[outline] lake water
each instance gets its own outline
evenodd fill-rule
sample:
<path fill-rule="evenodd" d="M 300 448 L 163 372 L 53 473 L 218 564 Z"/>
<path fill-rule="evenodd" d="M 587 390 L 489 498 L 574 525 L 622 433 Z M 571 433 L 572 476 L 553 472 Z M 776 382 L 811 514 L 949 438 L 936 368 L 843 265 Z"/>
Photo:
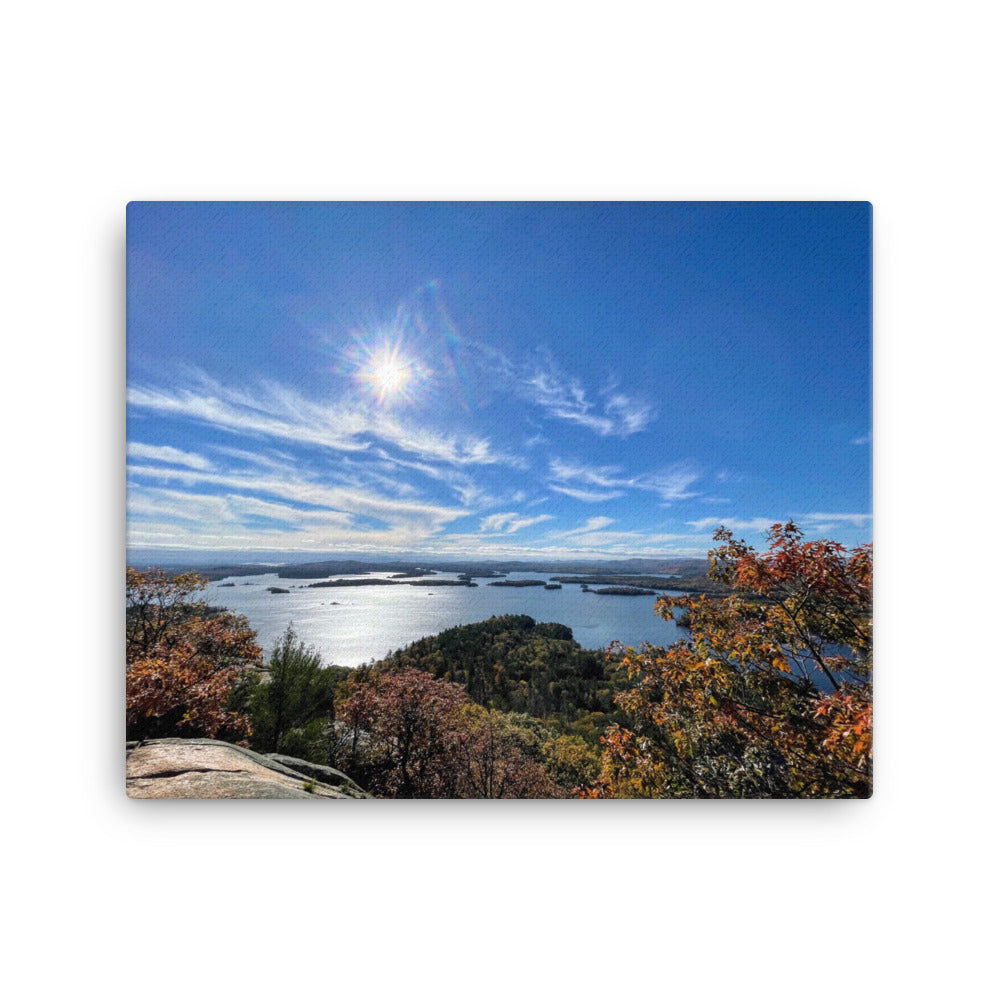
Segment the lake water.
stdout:
<path fill-rule="evenodd" d="M 667 646 L 683 634 L 673 623 L 662 620 L 654 613 L 655 596 L 617 596 L 583 592 L 579 584 L 564 584 L 561 590 L 546 590 L 542 587 L 492 587 L 487 579 L 479 579 L 477 587 L 411 585 L 310 588 L 315 579 L 278 578 L 276 573 L 214 581 L 205 589 L 204 598 L 211 606 L 222 606 L 247 617 L 267 655 L 288 624 L 292 623 L 300 640 L 319 649 L 325 663 L 355 667 L 445 629 L 508 614 L 528 614 L 538 622 L 559 622 L 571 628 L 576 641 L 586 649 L 605 649 L 614 639 L 635 647 L 645 640 L 660 646 Z M 506 579 L 546 579 L 537 574 L 512 572 Z M 288 594 L 272 594 L 266 589 L 272 585 L 290 590 Z M 456 579 L 455 574 L 437 573 L 428 580 Z M 389 578 L 390 573 L 371 573 L 362 579 Z"/>

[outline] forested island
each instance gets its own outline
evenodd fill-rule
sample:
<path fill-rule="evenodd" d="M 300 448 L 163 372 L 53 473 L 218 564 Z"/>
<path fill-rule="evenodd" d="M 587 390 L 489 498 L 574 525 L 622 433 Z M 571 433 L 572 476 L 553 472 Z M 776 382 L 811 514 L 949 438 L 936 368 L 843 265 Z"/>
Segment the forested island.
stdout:
<path fill-rule="evenodd" d="M 598 585 L 633 589 L 638 588 L 657 593 L 667 591 L 708 594 L 721 597 L 729 593 L 731 589 L 725 582 L 711 578 L 705 568 L 705 572 L 671 577 L 632 575 L 606 573 L 596 573 L 585 575 L 553 575 L 552 580 L 561 584 Z M 605 593 L 610 591 L 591 591 Z"/>
<path fill-rule="evenodd" d="M 605 588 L 593 589 L 588 588 L 588 592 L 599 595 L 630 596 L 654 596 L 658 591 L 630 586 L 614 586 Z"/>
<path fill-rule="evenodd" d="M 479 585 L 468 579 L 428 579 L 421 577 L 413 580 L 406 575 L 388 579 L 375 577 L 369 578 L 326 580 L 306 585 L 310 588 L 382 586 L 444 586 L 475 587 Z"/>
<path fill-rule="evenodd" d="M 324 664 L 320 653 L 300 642 L 290 627 L 266 658 L 245 618 L 197 600 L 203 577 L 128 569 L 126 583 L 126 736 L 135 742 L 173 737 L 223 740 L 291 764 L 293 777 L 311 765 L 377 797 L 618 798 L 866 797 L 871 794 L 871 545 L 848 551 L 831 542 L 805 542 L 796 525 L 774 525 L 769 549 L 762 554 L 721 530 L 712 557 L 711 581 L 725 590 L 726 601 L 703 591 L 657 599 L 656 613 L 685 623 L 687 637 L 666 648 L 583 650 L 565 625 L 511 614 L 445 630 L 356 669 Z"/>

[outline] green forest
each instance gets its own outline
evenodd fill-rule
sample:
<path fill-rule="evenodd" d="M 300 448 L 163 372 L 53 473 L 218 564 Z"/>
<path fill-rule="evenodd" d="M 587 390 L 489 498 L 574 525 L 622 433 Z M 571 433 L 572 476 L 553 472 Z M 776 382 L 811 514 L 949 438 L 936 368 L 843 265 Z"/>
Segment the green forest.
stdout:
<path fill-rule="evenodd" d="M 848 550 L 830 541 L 807 541 L 792 522 L 772 526 L 769 547 L 760 553 L 722 528 L 709 555 L 709 584 L 696 593 L 657 599 L 655 613 L 684 625 L 685 637 L 669 647 L 582 649 L 566 626 L 512 614 L 446 630 L 356 670 L 323 663 L 320 653 L 301 642 L 290 627 L 266 656 L 246 619 L 197 600 L 205 580 L 196 573 L 126 570 L 126 738 L 209 737 L 337 768 L 376 798 L 867 798 L 872 789 L 872 546 Z"/>

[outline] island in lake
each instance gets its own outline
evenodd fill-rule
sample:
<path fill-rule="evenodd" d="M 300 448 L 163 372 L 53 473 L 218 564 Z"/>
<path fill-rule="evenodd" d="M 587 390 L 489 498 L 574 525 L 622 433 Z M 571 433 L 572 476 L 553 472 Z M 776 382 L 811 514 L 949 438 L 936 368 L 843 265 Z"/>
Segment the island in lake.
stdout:
<path fill-rule="evenodd" d="M 479 585 L 469 579 L 441 579 L 371 578 L 326 580 L 306 585 L 310 588 L 381 586 L 442 586 L 475 587 Z"/>
<path fill-rule="evenodd" d="M 585 588 L 587 592 L 602 595 L 637 596 L 650 596 L 655 595 L 657 591 L 643 588 L 626 586 L 617 586 L 598 589 Z"/>

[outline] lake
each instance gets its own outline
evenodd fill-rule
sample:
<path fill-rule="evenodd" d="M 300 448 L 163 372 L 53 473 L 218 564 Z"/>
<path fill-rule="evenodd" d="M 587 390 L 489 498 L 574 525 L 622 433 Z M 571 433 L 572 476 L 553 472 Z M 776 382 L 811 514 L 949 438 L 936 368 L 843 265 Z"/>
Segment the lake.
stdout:
<path fill-rule="evenodd" d="M 538 622 L 559 622 L 571 628 L 576 641 L 588 649 L 605 649 L 614 639 L 635 647 L 644 641 L 665 647 L 683 635 L 674 623 L 662 620 L 654 613 L 655 596 L 601 595 L 583 592 L 579 584 L 564 584 L 561 590 L 546 590 L 542 587 L 494 587 L 481 577 L 477 587 L 428 586 L 424 580 L 414 585 L 309 588 L 315 579 L 278 578 L 274 572 L 247 577 L 233 577 L 208 584 L 203 597 L 211 606 L 220 606 L 246 616 L 256 631 L 266 656 L 290 622 L 301 640 L 319 650 L 325 664 L 356 667 L 446 629 L 508 614 L 528 614 Z M 544 579 L 549 577 L 531 573 L 510 573 L 505 579 Z M 357 579 L 389 578 L 392 573 L 371 573 Z M 455 574 L 437 573 L 428 580 L 457 579 Z M 288 594 L 271 594 L 267 587 L 287 588 Z"/>

